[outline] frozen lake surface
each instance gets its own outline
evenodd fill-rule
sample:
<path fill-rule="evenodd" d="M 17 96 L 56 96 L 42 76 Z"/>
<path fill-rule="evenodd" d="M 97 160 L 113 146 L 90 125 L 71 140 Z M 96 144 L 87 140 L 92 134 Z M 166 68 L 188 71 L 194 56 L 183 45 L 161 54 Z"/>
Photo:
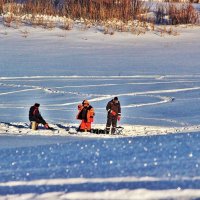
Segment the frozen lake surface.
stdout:
<path fill-rule="evenodd" d="M 38 28 L 24 27 L 19 30 L 0 26 L 0 162 L 0 199 L 135 199 L 198 199 L 200 195 L 200 176 L 199 172 L 200 158 L 199 148 L 200 128 L 199 124 L 200 112 L 200 73 L 199 62 L 200 42 L 200 27 L 181 28 L 181 34 L 177 37 L 170 36 L 160 37 L 152 32 L 138 37 L 125 33 L 117 33 L 113 36 L 106 36 L 96 30 L 81 31 L 76 29 L 68 32 L 56 29 L 51 31 Z M 77 111 L 77 105 L 84 99 L 89 99 L 96 112 L 94 126 L 104 128 L 106 120 L 105 106 L 114 96 L 118 96 L 122 105 L 122 118 L 120 125 L 125 126 L 125 135 L 119 136 L 99 136 L 82 134 L 71 136 L 62 127 L 73 126 L 79 122 L 75 119 Z M 33 133 L 28 127 L 28 109 L 36 102 L 40 102 L 42 115 L 53 126 L 58 129 L 57 132 L 50 132 L 42 129 Z M 24 38 L 21 34 L 24 30 L 28 31 L 28 37 Z"/>
<path fill-rule="evenodd" d="M 37 102 L 41 103 L 41 112 L 46 119 L 52 123 L 77 123 L 76 117 L 77 111 L 77 105 L 85 99 L 89 99 L 96 112 L 95 123 L 106 123 L 106 112 L 105 108 L 108 101 L 112 99 L 114 96 L 118 96 L 122 105 L 122 119 L 121 124 L 143 125 L 176 126 L 199 125 L 200 106 L 199 101 L 200 97 L 199 93 L 200 87 L 200 75 L 168 75 L 164 76 L 154 75 L 151 76 L 145 75 L 142 76 L 127 76 L 123 77 L 113 76 L 90 76 L 86 77 L 82 76 L 75 77 L 71 76 L 56 76 L 34 77 L 30 76 L 26 77 L 6 77 L 0 78 L 1 99 L 0 108 L 1 113 L 0 121 L 5 122 L 28 122 L 28 113 L 30 106 Z"/>

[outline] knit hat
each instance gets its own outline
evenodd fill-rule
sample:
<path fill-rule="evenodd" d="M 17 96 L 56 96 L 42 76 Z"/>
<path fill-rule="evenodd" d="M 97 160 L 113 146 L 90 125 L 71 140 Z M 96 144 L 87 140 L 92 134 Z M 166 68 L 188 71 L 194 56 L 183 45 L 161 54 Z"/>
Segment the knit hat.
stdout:
<path fill-rule="evenodd" d="M 85 104 L 90 105 L 89 101 L 88 100 L 84 100 L 83 102 L 83 106 Z"/>

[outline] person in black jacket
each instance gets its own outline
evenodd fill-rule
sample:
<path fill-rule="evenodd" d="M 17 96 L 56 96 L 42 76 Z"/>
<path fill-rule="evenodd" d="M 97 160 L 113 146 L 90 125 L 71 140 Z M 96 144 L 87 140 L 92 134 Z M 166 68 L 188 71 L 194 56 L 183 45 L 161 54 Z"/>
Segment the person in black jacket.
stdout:
<path fill-rule="evenodd" d="M 121 115 L 121 106 L 117 96 L 113 100 L 109 101 L 106 107 L 107 113 L 108 111 L 107 120 L 106 129 L 106 133 L 109 134 L 111 126 L 112 125 L 111 133 L 114 134 L 116 130 L 117 125 L 117 121 L 120 121 Z"/>
<path fill-rule="evenodd" d="M 40 104 L 38 103 L 36 103 L 32 106 L 31 107 L 29 111 L 29 118 L 30 122 L 36 122 L 37 124 L 41 124 L 39 123 L 43 124 L 46 129 L 51 129 L 46 121 L 44 120 L 39 111 L 39 108 Z"/>

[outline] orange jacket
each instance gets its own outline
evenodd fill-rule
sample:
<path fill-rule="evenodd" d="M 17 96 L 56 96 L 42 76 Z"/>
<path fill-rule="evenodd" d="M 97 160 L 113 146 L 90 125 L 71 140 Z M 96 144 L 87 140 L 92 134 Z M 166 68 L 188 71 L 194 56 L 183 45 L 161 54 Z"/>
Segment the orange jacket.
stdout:
<path fill-rule="evenodd" d="M 94 114 L 94 109 L 93 107 L 89 105 L 88 107 L 84 107 L 84 106 L 80 104 L 79 106 L 78 104 L 78 109 L 79 111 L 76 118 L 80 120 L 85 120 L 85 122 L 92 122 L 94 121 L 94 117 L 95 113 Z"/>

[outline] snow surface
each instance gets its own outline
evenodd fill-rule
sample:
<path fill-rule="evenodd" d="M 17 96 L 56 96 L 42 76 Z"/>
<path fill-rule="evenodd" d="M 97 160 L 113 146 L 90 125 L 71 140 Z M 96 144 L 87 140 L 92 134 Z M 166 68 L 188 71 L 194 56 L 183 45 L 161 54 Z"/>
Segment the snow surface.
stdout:
<path fill-rule="evenodd" d="M 6 28 L 0 25 L 0 159 L 0 199 L 165 199 L 192 199 L 200 197 L 199 182 L 199 144 L 200 88 L 200 71 L 199 64 L 200 42 L 200 27 L 176 27 L 181 34 L 177 37 L 166 35 L 162 37 L 153 32 L 138 36 L 127 33 L 116 33 L 112 36 L 104 35 L 97 27 L 82 31 L 75 28 L 69 32 L 58 29 L 49 30 L 24 26 L 18 29 Z M 94 128 L 105 128 L 106 116 L 105 107 L 107 102 L 115 96 L 119 96 L 122 106 L 122 119 L 120 123 L 125 129 L 122 135 L 98 135 L 87 133 L 72 134 L 74 129 L 79 123 L 75 117 L 77 113 L 77 104 L 88 98 L 96 111 Z M 41 112 L 44 117 L 56 130 L 52 131 L 44 130 L 41 126 L 38 131 L 29 130 L 28 113 L 29 107 L 36 102 L 41 103 Z M 27 37 L 23 37 L 26 31 Z"/>
<path fill-rule="evenodd" d="M 0 135 L 0 157 L 1 161 L 0 166 L 0 199 L 103 199 L 181 199 L 193 199 L 199 197 L 199 184 L 200 180 L 199 171 L 199 147 L 195 144 L 199 141 L 200 133 L 192 133 L 190 134 L 177 134 L 147 137 L 125 138 L 94 138 L 71 136 L 67 137 L 53 136 L 49 137 L 43 136 L 17 136 Z"/>

